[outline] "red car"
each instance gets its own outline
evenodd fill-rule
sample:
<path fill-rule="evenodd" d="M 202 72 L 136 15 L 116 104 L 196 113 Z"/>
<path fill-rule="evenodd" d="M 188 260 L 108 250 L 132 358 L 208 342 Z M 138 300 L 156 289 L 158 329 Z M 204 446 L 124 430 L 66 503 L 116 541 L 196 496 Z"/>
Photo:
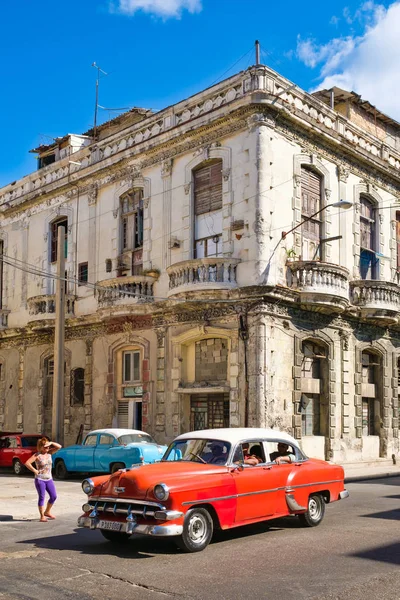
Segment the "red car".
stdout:
<path fill-rule="evenodd" d="M 118 543 L 126 541 L 133 533 L 158 537 L 172 536 L 185 552 L 196 552 L 204 549 L 212 539 L 214 528 L 225 529 L 291 515 L 296 516 L 304 526 L 315 527 L 322 522 L 327 504 L 347 497 L 348 493 L 344 486 L 344 472 L 341 466 L 306 457 L 295 439 L 286 433 L 270 429 L 234 428 L 197 431 L 178 436 L 168 448 L 161 462 L 117 471 L 111 475 L 86 479 L 81 485 L 88 498 L 82 509 L 84 513 L 78 520 L 78 526 L 99 530 L 107 540 Z"/>
<path fill-rule="evenodd" d="M 0 467 L 4 467 L 13 468 L 15 475 L 21 475 L 25 470 L 24 463 L 28 460 L 37 449 L 37 442 L 44 436 L 36 434 L 29 434 L 4 432 L 0 434 Z"/>

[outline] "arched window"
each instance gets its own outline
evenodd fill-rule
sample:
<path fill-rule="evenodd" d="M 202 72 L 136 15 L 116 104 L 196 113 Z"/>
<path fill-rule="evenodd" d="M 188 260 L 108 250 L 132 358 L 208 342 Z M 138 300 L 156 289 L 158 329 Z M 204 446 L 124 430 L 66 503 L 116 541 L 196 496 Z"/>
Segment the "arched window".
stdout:
<path fill-rule="evenodd" d="M 204 388 L 209 385 L 220 386 L 225 385 L 228 379 L 228 340 L 223 338 L 208 338 L 194 342 L 194 370 L 190 371 L 194 374 L 194 387 L 203 388 L 202 393 L 190 394 L 190 426 L 194 431 L 208 428 L 216 428 L 229 427 L 229 393 L 204 393 Z M 186 355 L 186 360 L 190 360 L 190 350 Z M 190 372 L 188 364 L 186 372 Z"/>
<path fill-rule="evenodd" d="M 303 356 L 301 369 L 302 373 L 302 392 L 300 404 L 300 410 L 302 417 L 302 436 L 318 436 L 327 434 L 328 412 L 327 360 L 327 353 L 325 347 L 311 340 L 307 340 L 303 342 L 302 349 Z"/>
<path fill-rule="evenodd" d="M 377 232 L 376 209 L 374 202 L 367 196 L 362 194 L 360 197 L 360 277 L 367 280 L 376 279 L 378 275 L 378 269 L 379 263 L 376 255 L 377 249 Z"/>
<path fill-rule="evenodd" d="M 68 255 L 68 218 L 64 216 L 54 221 L 50 225 L 50 262 L 57 262 L 57 253 L 58 241 L 59 229 L 62 225 L 65 229 L 64 248 L 64 255 L 66 259 Z"/>
<path fill-rule="evenodd" d="M 82 406 L 84 403 L 84 388 L 85 370 L 82 368 L 76 368 L 71 371 L 71 405 L 76 406 Z"/>
<path fill-rule="evenodd" d="M 370 351 L 364 351 L 362 354 L 362 432 L 364 436 L 376 435 L 380 434 L 379 428 L 380 416 L 380 395 L 381 365 L 381 358 L 376 354 Z"/>
<path fill-rule="evenodd" d="M 302 260 L 320 260 L 322 257 L 321 249 L 322 227 L 321 215 L 309 218 L 322 208 L 322 177 L 308 167 L 302 166 L 301 169 L 301 222 L 306 221 L 301 225 L 302 245 Z"/>
<path fill-rule="evenodd" d="M 121 258 L 119 263 L 118 270 L 120 275 L 140 275 L 143 270 L 143 253 L 142 249 L 143 243 L 143 188 L 137 188 L 129 191 L 120 198 L 120 252 Z"/>
<path fill-rule="evenodd" d="M 199 258 L 220 256 L 222 252 L 222 173 L 223 164 L 221 159 L 205 162 L 193 171 L 194 207 L 194 257 Z"/>

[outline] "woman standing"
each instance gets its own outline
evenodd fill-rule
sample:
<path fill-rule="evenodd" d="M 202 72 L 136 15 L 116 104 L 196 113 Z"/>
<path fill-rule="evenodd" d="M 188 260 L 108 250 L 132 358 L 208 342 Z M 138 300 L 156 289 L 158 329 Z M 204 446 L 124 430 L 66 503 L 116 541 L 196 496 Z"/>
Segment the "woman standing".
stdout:
<path fill-rule="evenodd" d="M 40 516 L 40 521 L 45 523 L 49 519 L 56 519 L 51 513 L 52 507 L 57 497 L 55 486 L 52 477 L 52 454 L 61 448 L 60 444 L 48 440 L 44 437 L 38 441 L 37 448 L 37 452 L 26 461 L 25 466 L 35 474 L 35 486 L 38 493 L 38 505 Z M 45 495 L 47 491 L 49 498 L 46 508 L 44 510 Z M 36 463 L 36 468 L 32 465 Z"/>

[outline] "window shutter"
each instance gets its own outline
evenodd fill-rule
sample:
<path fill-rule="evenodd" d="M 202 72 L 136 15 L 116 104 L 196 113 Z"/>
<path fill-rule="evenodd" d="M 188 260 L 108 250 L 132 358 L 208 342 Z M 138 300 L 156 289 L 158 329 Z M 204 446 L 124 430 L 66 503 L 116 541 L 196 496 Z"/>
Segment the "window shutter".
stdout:
<path fill-rule="evenodd" d="M 222 209 L 222 161 L 217 162 L 194 171 L 194 192 L 195 214 L 198 215 L 217 210 Z"/>
<path fill-rule="evenodd" d="M 129 427 L 129 402 L 127 401 L 119 401 L 118 404 L 118 427 L 128 429 Z"/>

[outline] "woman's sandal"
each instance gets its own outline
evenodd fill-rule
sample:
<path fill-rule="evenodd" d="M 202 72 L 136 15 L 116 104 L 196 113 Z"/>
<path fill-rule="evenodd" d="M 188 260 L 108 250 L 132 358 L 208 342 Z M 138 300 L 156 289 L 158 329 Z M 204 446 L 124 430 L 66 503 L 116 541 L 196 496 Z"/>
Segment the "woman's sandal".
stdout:
<path fill-rule="evenodd" d="M 56 517 L 50 514 L 45 514 L 45 516 L 47 519 L 54 520 L 56 519 Z"/>
<path fill-rule="evenodd" d="M 49 520 L 45 517 L 41 517 L 40 520 L 40 522 L 46 522 Z"/>

